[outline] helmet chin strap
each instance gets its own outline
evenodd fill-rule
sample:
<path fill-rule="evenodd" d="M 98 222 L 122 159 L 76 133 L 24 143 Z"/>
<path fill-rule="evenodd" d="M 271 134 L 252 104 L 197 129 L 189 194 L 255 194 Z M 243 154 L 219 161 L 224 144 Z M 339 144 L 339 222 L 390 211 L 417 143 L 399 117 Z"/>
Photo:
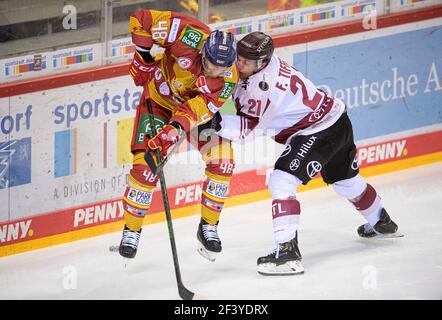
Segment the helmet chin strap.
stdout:
<path fill-rule="evenodd" d="M 253 75 L 257 73 L 267 66 L 268 63 L 264 63 L 263 60 L 264 59 L 258 59 L 260 60 L 256 60 L 256 62 L 257 66 L 255 70 L 252 74 Z"/>

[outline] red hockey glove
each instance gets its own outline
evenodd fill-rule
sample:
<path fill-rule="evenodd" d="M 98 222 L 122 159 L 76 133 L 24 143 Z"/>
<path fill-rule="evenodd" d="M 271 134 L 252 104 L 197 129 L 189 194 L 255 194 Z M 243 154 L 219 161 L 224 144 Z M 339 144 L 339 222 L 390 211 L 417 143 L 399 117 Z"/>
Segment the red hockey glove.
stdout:
<path fill-rule="evenodd" d="M 150 63 L 146 63 L 138 52 L 136 51 L 132 62 L 129 68 L 129 71 L 134 81 L 135 85 L 139 86 L 143 86 L 147 81 L 150 77 L 156 66 L 156 62 Z"/>
<path fill-rule="evenodd" d="M 155 136 L 148 141 L 147 145 L 151 150 L 155 150 L 159 149 L 163 158 L 167 154 L 167 150 L 174 144 L 178 141 L 180 136 L 179 129 L 170 124 L 164 126 L 160 132 Z"/>

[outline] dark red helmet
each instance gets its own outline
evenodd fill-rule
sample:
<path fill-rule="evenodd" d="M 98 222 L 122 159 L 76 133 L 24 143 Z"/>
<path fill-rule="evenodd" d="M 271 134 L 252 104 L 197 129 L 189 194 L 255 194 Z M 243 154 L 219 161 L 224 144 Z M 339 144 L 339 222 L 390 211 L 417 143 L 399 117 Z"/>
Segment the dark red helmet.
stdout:
<path fill-rule="evenodd" d="M 237 46 L 237 54 L 242 57 L 251 60 L 264 60 L 261 62 L 266 62 L 270 61 L 274 51 L 274 46 L 272 38 L 268 35 L 261 32 L 253 32 L 243 37 L 238 43 Z"/>

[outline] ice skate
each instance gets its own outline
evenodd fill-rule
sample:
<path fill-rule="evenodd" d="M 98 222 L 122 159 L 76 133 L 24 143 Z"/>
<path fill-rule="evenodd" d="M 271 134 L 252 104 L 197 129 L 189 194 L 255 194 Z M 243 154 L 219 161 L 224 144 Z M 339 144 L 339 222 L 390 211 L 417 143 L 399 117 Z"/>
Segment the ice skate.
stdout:
<path fill-rule="evenodd" d="M 403 237 L 403 234 L 399 233 L 397 224 L 393 222 L 384 208 L 383 208 L 381 212 L 380 220 L 376 223 L 374 227 L 367 223 L 359 227 L 357 231 L 360 237 L 367 238 L 392 238 Z"/>
<path fill-rule="evenodd" d="M 198 243 L 197 251 L 205 258 L 212 262 L 216 260 L 216 256 L 222 249 L 221 242 L 217 232 L 217 228 L 218 224 L 210 224 L 201 219 L 198 229 L 197 235 Z"/>
<path fill-rule="evenodd" d="M 126 226 L 124 227 L 122 239 L 120 243 L 119 250 L 119 254 L 123 257 L 129 259 L 133 259 L 136 255 L 139 242 L 140 236 L 142 229 L 138 231 L 132 231 Z"/>
<path fill-rule="evenodd" d="M 257 263 L 258 267 L 257 268 L 258 273 L 265 275 L 287 275 L 300 274 L 304 273 L 304 269 L 301 263 L 302 257 L 299 250 L 297 242 L 297 235 L 295 238 L 287 242 L 277 245 L 275 249 L 266 256 L 258 258 Z"/>

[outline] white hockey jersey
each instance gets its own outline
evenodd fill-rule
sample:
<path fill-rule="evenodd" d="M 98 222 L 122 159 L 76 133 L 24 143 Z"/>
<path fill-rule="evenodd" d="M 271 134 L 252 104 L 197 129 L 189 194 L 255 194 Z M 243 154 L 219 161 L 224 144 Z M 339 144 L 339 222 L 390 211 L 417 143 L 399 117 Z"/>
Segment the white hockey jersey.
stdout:
<path fill-rule="evenodd" d="M 345 110 L 345 105 L 341 100 L 328 96 L 325 92 L 319 89 L 299 71 L 289 65 L 274 54 L 268 65 L 262 70 L 246 79 L 240 79 L 233 97 L 237 111 L 237 115 L 222 115 L 222 129 L 217 134 L 232 141 L 242 139 L 253 130 L 256 135 L 271 135 L 277 143 L 287 143 L 295 135 L 309 135 L 323 130 L 334 124 Z"/>

